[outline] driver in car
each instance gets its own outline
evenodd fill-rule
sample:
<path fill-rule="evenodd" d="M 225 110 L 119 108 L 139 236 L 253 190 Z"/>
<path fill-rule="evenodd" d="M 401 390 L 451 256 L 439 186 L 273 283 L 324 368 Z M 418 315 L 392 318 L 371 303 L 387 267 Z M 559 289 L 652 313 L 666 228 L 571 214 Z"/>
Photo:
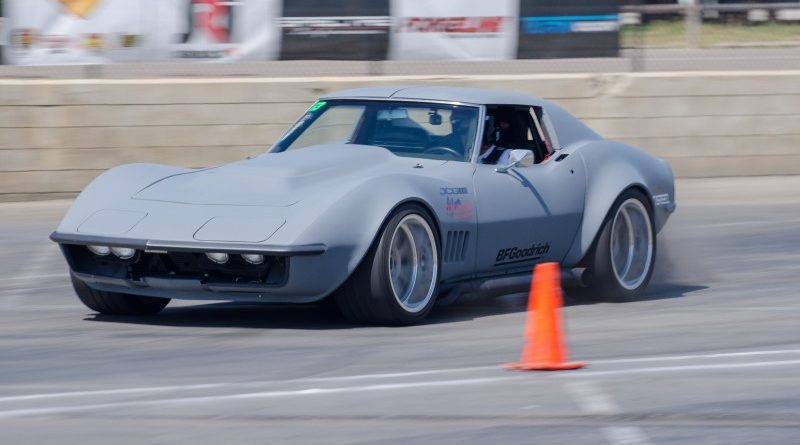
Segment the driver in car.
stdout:
<path fill-rule="evenodd" d="M 436 140 L 435 145 L 452 149 L 462 154 L 466 153 L 467 148 L 471 142 L 470 138 L 471 134 L 470 128 L 472 119 L 474 119 L 474 112 L 460 108 L 454 108 L 450 115 L 451 133 L 440 137 Z"/>
<path fill-rule="evenodd" d="M 505 143 L 511 127 L 508 116 L 499 115 L 495 116 L 496 122 L 494 130 L 489 136 L 487 142 L 482 145 L 480 155 L 478 159 L 480 163 L 487 164 L 492 164 L 507 165 L 509 162 L 509 157 L 511 150 Z M 488 140 L 495 141 L 489 144 Z"/>

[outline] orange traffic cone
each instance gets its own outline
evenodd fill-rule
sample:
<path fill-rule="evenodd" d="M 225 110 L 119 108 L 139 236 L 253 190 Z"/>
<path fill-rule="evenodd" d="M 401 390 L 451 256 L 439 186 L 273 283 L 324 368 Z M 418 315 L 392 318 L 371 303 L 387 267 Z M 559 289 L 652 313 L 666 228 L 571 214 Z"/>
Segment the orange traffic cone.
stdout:
<path fill-rule="evenodd" d="M 504 364 L 504 367 L 514 370 L 569 370 L 584 367 L 587 363 L 577 362 L 567 362 L 567 350 L 562 341 L 559 310 L 562 305 L 559 265 L 553 262 L 540 264 L 535 267 L 529 298 L 525 329 L 526 343 L 523 349 L 520 362 Z"/>

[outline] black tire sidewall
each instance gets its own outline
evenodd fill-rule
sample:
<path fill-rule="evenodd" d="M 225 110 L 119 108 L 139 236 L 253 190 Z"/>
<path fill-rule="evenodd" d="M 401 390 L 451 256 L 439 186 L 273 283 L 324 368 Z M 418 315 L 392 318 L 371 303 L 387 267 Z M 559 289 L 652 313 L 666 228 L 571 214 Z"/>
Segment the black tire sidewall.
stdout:
<path fill-rule="evenodd" d="M 417 204 L 410 203 L 402 205 L 395 210 L 385 225 L 370 257 L 370 283 L 371 295 L 382 316 L 387 318 L 390 323 L 406 325 L 416 323 L 425 318 L 433 307 L 437 297 L 439 288 L 441 273 L 442 255 L 438 230 L 432 219 L 424 208 Z M 423 309 L 417 312 L 410 312 L 404 309 L 397 300 L 391 287 L 388 265 L 388 258 L 392 236 L 402 219 L 411 214 L 418 215 L 424 219 L 433 233 L 437 254 L 437 274 L 435 278 L 435 285 L 431 299 Z"/>
<path fill-rule="evenodd" d="M 71 281 L 74 289 L 80 301 L 90 309 L 103 314 L 112 315 L 153 315 L 161 311 L 170 302 L 169 298 L 139 296 L 135 295 L 113 292 L 102 291 L 93 289 L 78 277 L 71 273 Z"/>
<path fill-rule="evenodd" d="M 605 219 L 593 250 L 593 258 L 590 272 L 590 285 L 600 292 L 601 299 L 607 301 L 621 302 L 634 300 L 641 296 L 651 280 L 655 266 L 657 247 L 654 219 L 652 206 L 646 195 L 638 189 L 628 189 L 619 195 Z M 647 274 L 641 284 L 636 289 L 627 289 L 618 282 L 613 270 L 610 245 L 611 237 L 611 230 L 614 219 L 621 205 L 631 198 L 638 200 L 646 208 L 649 220 L 652 240 L 652 256 Z"/>

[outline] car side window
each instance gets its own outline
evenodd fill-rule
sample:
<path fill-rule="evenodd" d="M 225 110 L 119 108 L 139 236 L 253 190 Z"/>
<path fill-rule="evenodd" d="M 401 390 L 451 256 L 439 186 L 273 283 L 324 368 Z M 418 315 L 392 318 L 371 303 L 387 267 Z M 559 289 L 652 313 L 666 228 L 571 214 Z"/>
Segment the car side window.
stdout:
<path fill-rule="evenodd" d="M 540 151 L 539 156 L 536 157 L 538 162 L 547 158 L 553 152 L 554 147 L 547 131 L 547 129 L 542 120 L 543 115 L 543 111 L 541 107 L 531 107 L 529 110 L 530 122 L 532 126 L 529 130 L 529 134 L 531 145 L 535 147 Z"/>
<path fill-rule="evenodd" d="M 542 107 L 532 107 L 533 115 L 537 118 L 537 122 L 541 131 L 542 137 L 545 142 L 548 149 L 551 154 L 558 146 L 558 141 L 553 129 L 552 123 Z"/>
<path fill-rule="evenodd" d="M 484 139 L 482 155 L 488 153 L 485 163 L 495 164 L 491 157 L 495 153 L 487 149 L 492 146 L 500 147 L 505 150 L 512 149 L 531 150 L 535 162 L 541 162 L 544 158 L 546 151 L 540 132 L 537 128 L 536 120 L 530 107 L 524 106 L 498 106 L 487 109 L 486 129 L 484 133 Z"/>

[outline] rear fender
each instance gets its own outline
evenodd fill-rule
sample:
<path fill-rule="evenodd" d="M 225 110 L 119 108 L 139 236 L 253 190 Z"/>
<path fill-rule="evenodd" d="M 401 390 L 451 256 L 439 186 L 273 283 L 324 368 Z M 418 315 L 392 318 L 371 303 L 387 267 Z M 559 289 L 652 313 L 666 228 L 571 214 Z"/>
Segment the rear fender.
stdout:
<path fill-rule="evenodd" d="M 674 196 L 674 185 L 671 171 L 665 162 L 633 147 L 611 141 L 603 141 L 586 145 L 578 151 L 586 163 L 587 181 L 586 199 L 581 227 L 564 261 L 564 266 L 577 266 L 591 248 L 613 204 L 622 192 L 633 187 L 640 188 L 648 198 L 654 211 L 655 227 L 656 231 L 660 230 L 666 220 L 665 210 L 654 205 L 653 196 L 663 194 Z"/>

